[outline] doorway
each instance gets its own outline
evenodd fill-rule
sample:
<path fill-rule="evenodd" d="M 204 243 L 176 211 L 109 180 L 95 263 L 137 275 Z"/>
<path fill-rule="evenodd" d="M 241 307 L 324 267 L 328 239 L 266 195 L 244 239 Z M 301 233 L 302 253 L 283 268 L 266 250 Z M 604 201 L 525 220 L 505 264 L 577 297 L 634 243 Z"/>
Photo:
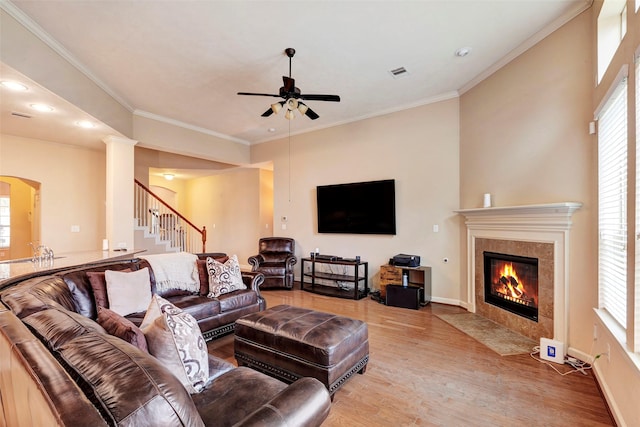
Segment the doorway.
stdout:
<path fill-rule="evenodd" d="M 29 243 L 34 242 L 34 244 L 40 240 L 40 183 L 30 180 L 18 177 L 0 176 L 0 260 L 27 258 L 33 256 Z"/>

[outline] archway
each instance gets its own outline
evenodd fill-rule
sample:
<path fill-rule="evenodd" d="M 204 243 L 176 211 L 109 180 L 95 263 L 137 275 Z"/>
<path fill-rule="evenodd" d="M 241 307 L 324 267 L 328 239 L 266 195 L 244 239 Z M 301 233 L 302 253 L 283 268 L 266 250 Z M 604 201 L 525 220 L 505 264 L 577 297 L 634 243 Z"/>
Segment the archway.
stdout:
<path fill-rule="evenodd" d="M 39 242 L 40 238 L 40 183 L 20 177 L 0 176 L 0 260 L 27 258 L 32 256 L 32 251 L 29 242 Z"/>

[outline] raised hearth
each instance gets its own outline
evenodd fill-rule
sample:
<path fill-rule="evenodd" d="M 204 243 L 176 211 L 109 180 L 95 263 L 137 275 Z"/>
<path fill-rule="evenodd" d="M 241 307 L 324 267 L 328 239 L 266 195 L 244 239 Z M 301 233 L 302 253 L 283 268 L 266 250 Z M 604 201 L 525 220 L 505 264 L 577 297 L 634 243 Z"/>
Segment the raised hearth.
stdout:
<path fill-rule="evenodd" d="M 465 216 L 467 228 L 467 302 L 465 306 L 469 311 L 480 314 L 534 340 L 544 337 L 566 342 L 568 334 L 568 300 L 567 296 L 569 281 L 569 232 L 572 224 L 571 215 L 583 205 L 579 203 L 565 202 L 549 204 L 457 210 L 457 212 Z M 537 321 L 523 317 L 484 302 L 484 251 L 538 259 L 538 317 Z"/>

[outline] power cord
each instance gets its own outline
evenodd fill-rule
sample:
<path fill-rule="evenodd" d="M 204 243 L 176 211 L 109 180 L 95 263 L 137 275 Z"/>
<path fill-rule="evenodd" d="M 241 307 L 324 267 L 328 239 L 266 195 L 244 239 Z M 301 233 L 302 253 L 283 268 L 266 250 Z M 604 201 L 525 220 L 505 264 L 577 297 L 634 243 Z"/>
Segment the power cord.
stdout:
<path fill-rule="evenodd" d="M 564 363 L 572 367 L 574 369 L 564 372 L 562 372 L 558 369 L 551 363 L 536 356 L 536 354 L 540 353 L 540 346 L 535 346 L 530 354 L 532 358 L 550 367 L 557 373 L 562 376 L 578 372 L 582 373 L 584 375 L 588 375 L 586 371 L 592 369 L 593 365 L 570 356 L 565 356 Z M 607 353 L 599 353 L 594 358 L 594 362 L 602 356 Z"/>

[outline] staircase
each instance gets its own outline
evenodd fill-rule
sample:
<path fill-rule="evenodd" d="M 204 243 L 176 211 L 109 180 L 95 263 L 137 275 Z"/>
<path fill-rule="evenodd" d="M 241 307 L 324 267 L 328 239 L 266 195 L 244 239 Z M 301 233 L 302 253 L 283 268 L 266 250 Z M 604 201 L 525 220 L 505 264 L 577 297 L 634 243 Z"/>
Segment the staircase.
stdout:
<path fill-rule="evenodd" d="M 204 226 L 200 229 L 194 225 L 190 221 L 152 192 L 139 181 L 135 179 L 134 196 L 134 244 L 136 249 L 144 249 L 146 254 L 151 254 L 183 251 L 192 253 L 201 252 L 206 252 L 206 230 Z"/>

